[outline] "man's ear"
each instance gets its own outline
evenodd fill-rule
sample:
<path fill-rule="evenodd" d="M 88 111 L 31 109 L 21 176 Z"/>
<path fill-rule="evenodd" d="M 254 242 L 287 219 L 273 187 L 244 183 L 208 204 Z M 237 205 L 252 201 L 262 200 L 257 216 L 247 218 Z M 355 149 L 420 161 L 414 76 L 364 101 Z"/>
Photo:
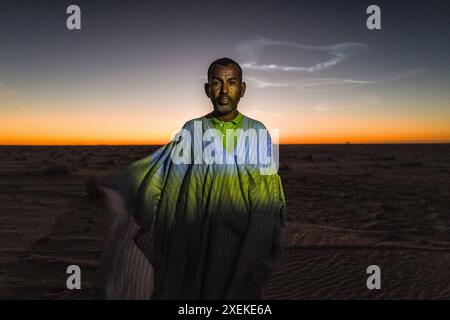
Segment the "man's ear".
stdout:
<path fill-rule="evenodd" d="M 242 98 L 244 96 L 246 89 L 246 84 L 247 83 L 243 82 L 241 84 L 241 92 L 240 97 Z"/>
<path fill-rule="evenodd" d="M 209 83 L 205 83 L 204 85 L 204 89 L 206 94 L 209 99 L 210 97 Z"/>

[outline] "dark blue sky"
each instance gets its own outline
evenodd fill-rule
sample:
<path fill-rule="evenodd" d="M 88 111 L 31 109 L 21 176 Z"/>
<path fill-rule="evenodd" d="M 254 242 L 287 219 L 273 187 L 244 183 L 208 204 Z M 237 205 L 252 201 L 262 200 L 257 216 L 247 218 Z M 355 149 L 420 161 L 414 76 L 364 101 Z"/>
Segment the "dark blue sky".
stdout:
<path fill-rule="evenodd" d="M 19 117 L 26 118 L 32 129 L 44 132 L 41 141 L 56 135 L 79 141 L 90 135 L 113 140 L 123 135 L 129 125 L 142 128 L 127 138 L 132 140 L 141 135 L 152 136 L 156 126 L 166 134 L 188 118 L 208 111 L 209 103 L 203 96 L 202 87 L 209 62 L 227 55 L 242 64 L 249 91 L 241 104 L 242 112 L 270 122 L 276 128 L 290 119 L 297 119 L 285 131 L 286 139 L 348 139 L 369 134 L 361 122 L 374 129 L 374 139 L 408 140 L 409 131 L 413 140 L 450 140 L 450 131 L 443 120 L 450 120 L 449 105 L 450 74 L 448 65 L 450 49 L 449 1 L 130 1 L 15 1 L 1 0 L 0 5 L 0 113 L 10 133 Z M 87 119 L 108 114 L 119 119 L 129 118 L 115 135 L 106 129 L 116 120 L 105 121 L 104 126 L 93 125 L 78 137 L 75 123 L 62 127 L 33 123 L 46 115 L 55 123 L 67 121 L 75 115 Z M 64 10 L 71 4 L 80 5 L 82 13 L 82 31 L 69 31 L 65 26 L 67 15 Z M 367 30 L 365 9 L 371 4 L 378 4 L 381 9 L 382 30 Z M 25 141 L 21 133 L 7 135 L 3 132 L 0 136 L 0 143 Z M 376 123 L 384 120 L 387 124 L 384 129 L 376 129 Z M 338 59 L 324 68 L 319 66 Z M 272 65 L 271 71 L 263 68 Z M 135 122 L 146 117 L 143 123 Z"/>

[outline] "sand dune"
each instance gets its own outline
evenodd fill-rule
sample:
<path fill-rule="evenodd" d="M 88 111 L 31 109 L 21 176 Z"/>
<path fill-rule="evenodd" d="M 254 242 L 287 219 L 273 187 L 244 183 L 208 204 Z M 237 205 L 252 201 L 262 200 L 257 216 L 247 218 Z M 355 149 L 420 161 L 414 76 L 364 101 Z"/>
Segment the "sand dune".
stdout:
<path fill-rule="evenodd" d="M 450 173 L 450 144 L 390 145 L 351 145 L 318 145 L 280 146 L 280 170 L 287 202 L 287 228 L 285 257 L 281 268 L 270 277 L 265 289 L 265 299 L 411 299 L 437 299 L 450 298 Z M 158 147 L 118 146 L 99 146 L 79 147 L 66 146 L 62 147 L 0 147 L 0 299 L 91 299 L 94 295 L 94 285 L 97 268 L 113 218 L 98 188 L 98 181 L 119 171 L 132 162 L 153 152 Z M 71 291 L 65 288 L 67 267 L 71 264 L 78 264 L 82 270 L 82 290 Z M 372 264 L 378 264 L 382 271 L 382 290 L 368 290 L 364 284 L 367 278 L 366 267 Z"/>

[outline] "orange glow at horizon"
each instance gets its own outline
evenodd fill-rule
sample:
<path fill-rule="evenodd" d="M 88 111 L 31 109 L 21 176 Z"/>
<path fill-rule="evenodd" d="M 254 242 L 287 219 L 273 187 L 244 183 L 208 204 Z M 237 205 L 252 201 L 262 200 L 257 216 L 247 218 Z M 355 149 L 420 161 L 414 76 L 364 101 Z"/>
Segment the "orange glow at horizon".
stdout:
<path fill-rule="evenodd" d="M 120 131 L 116 133 L 104 134 L 100 137 L 91 136 L 87 134 L 83 135 L 76 135 L 68 133 L 57 135 L 47 134 L 33 135 L 25 132 L 21 135 L 6 135 L 4 132 L 0 137 L 0 145 L 162 145 L 167 144 L 170 140 L 172 135 L 168 132 L 155 133 L 142 135 L 142 137 L 134 136 L 130 133 L 128 136 L 121 136 Z M 280 135 L 279 144 L 331 144 L 354 143 L 397 143 L 402 142 L 406 143 L 423 142 L 431 142 L 446 143 L 450 142 L 450 134 L 427 133 L 419 134 L 374 134 L 366 133 L 365 135 L 356 133 L 347 135 L 342 134 L 330 135 L 304 135 L 294 136 Z M 145 137 L 151 136 L 150 139 Z"/>
<path fill-rule="evenodd" d="M 199 112 L 195 110 L 186 108 L 190 111 L 176 113 L 168 115 L 169 111 L 152 112 L 147 114 L 143 113 L 110 112 L 106 114 L 99 111 L 92 111 L 37 114 L 12 114 L 0 117 L 0 145 L 163 145 L 169 142 L 174 134 L 178 131 L 185 122 L 198 116 Z M 269 112 L 263 113 L 242 112 L 246 115 L 262 122 L 270 129 L 279 128 L 279 144 L 312 144 L 371 143 L 385 143 L 444 142 L 450 142 L 450 127 L 445 117 L 397 118 L 393 117 L 387 118 L 373 116 L 369 117 L 363 114 L 341 115 L 336 115 L 312 113 L 278 114 L 274 116 Z"/>

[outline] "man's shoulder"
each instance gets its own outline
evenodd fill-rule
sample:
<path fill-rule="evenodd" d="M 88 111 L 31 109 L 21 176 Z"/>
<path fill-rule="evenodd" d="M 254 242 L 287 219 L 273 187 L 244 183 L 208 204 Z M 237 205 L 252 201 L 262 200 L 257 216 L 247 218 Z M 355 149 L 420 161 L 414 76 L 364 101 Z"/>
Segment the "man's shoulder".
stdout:
<path fill-rule="evenodd" d="M 260 121 L 249 117 L 243 114 L 242 113 L 243 119 L 246 119 L 249 128 L 262 129 L 267 129 L 265 125 Z"/>
<path fill-rule="evenodd" d="M 182 129 L 184 129 L 190 131 L 194 130 L 195 126 L 195 123 L 200 124 L 198 123 L 202 124 L 202 122 L 204 119 L 203 115 L 202 117 L 199 117 L 191 119 L 187 121 L 183 124 Z"/>

